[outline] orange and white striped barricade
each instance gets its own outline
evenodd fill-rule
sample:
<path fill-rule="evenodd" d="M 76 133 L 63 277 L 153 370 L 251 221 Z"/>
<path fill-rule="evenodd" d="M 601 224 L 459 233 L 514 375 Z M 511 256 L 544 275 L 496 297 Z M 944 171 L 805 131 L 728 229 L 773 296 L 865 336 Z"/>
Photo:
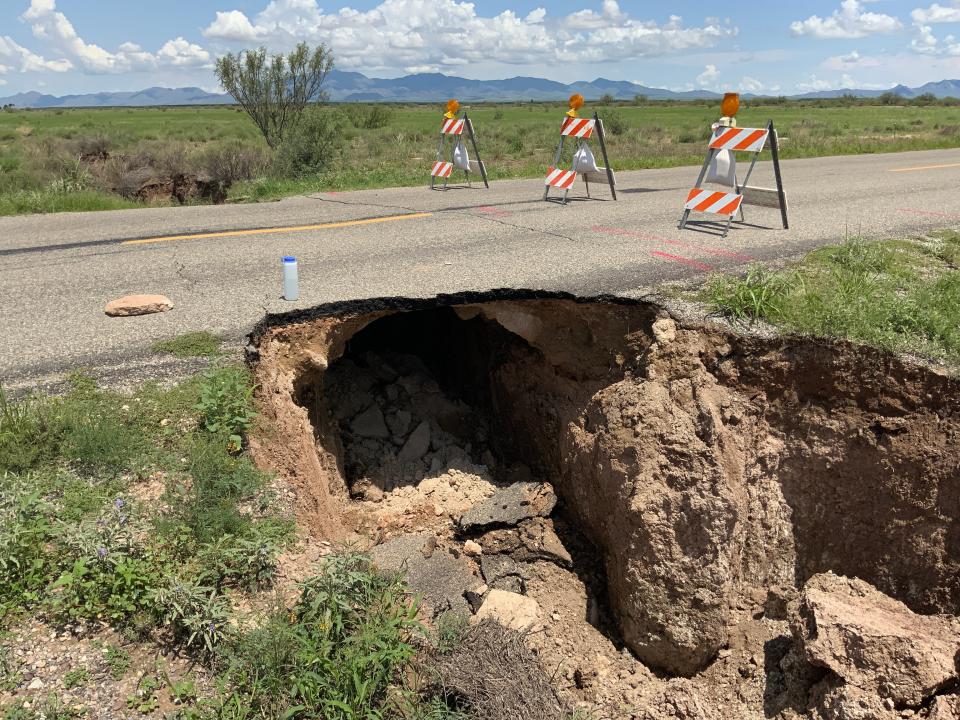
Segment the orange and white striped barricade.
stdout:
<path fill-rule="evenodd" d="M 605 140 L 604 125 L 596 112 L 592 118 L 580 118 L 568 113 L 561 126 L 560 138 L 555 154 L 553 164 L 549 167 L 545 181 L 544 200 L 550 200 L 550 189 L 555 188 L 563 191 L 562 203 L 566 204 L 570 192 L 578 175 L 583 178 L 588 199 L 590 196 L 590 182 L 600 183 L 609 185 L 613 201 L 617 199 L 615 177 L 609 162 Z M 560 166 L 565 140 L 569 137 L 577 142 L 571 169 L 567 170 Z M 604 163 L 604 167 L 596 167 L 592 160 L 593 156 L 586 142 L 596 135 Z M 587 153 L 595 168 L 584 171 L 578 171 L 577 160 L 581 153 Z M 571 103 L 571 108 L 575 111 L 575 107 Z"/>
<path fill-rule="evenodd" d="M 457 113 L 460 104 L 454 99 L 447 104 L 448 111 L 444 115 L 441 123 L 436 158 L 431 171 L 430 189 L 437 189 L 437 179 L 443 179 L 442 189 L 446 190 L 453 171 L 458 168 L 465 172 L 468 184 L 471 185 L 471 172 L 479 173 L 486 188 L 490 189 L 485 165 L 480 157 L 473 124 L 465 111 L 461 117 Z M 470 159 L 463 142 L 464 133 L 471 142 L 475 159 Z M 446 160 L 447 139 L 451 139 L 451 161 Z"/>
<path fill-rule="evenodd" d="M 709 143 L 707 156 L 694 188 L 688 192 L 679 228 L 684 230 L 692 213 L 703 213 L 726 218 L 723 236 L 727 235 L 735 215 L 740 212 L 740 221 L 744 222 L 743 205 L 754 205 L 780 209 L 783 228 L 788 230 L 787 201 L 783 185 L 779 156 L 779 145 L 776 131 L 771 119 L 765 129 L 715 126 Z M 752 153 L 753 157 L 745 177 L 741 185 L 734 172 L 731 186 L 722 185 L 715 190 L 703 187 L 708 170 L 718 155 L 724 151 Z M 776 188 L 771 189 L 750 186 L 749 182 L 760 154 L 768 143 L 771 151 L 776 184 Z"/>

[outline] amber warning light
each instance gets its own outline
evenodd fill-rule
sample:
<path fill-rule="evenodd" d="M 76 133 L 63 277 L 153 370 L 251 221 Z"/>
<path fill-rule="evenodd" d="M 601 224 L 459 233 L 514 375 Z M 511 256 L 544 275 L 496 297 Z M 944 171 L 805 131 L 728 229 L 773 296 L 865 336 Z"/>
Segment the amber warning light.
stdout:
<path fill-rule="evenodd" d="M 727 127 L 736 127 L 736 122 L 735 118 L 740 106 L 739 93 L 726 93 L 723 98 L 721 106 L 721 110 L 723 116 L 720 120 L 720 125 Z"/>

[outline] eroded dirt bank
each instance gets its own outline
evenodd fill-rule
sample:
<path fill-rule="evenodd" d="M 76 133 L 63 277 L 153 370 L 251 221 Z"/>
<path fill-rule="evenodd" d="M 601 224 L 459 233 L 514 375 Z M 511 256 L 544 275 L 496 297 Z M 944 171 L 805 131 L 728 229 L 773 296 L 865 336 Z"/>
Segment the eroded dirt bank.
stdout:
<path fill-rule="evenodd" d="M 714 327 L 681 325 L 656 306 L 605 298 L 591 300 L 523 292 L 334 305 L 265 322 L 252 337 L 260 404 L 271 431 L 254 441 L 254 455 L 295 489 L 301 521 L 323 539 L 367 538 L 382 565 L 408 568 L 430 614 L 451 611 L 503 619 L 534 631 L 529 638 L 565 703 L 586 705 L 600 717 L 892 717 L 957 712 L 956 677 L 960 638 L 954 616 L 960 611 L 960 386 L 956 381 L 881 353 L 843 343 L 745 337 Z M 919 614 L 945 616 L 930 635 L 943 638 L 928 678 L 898 695 L 887 667 L 877 682 L 857 680 L 838 656 L 877 635 L 845 628 L 845 649 L 817 654 L 816 591 L 860 623 L 885 597 L 883 633 L 922 639 Z M 917 668 L 927 661 L 881 643 L 881 651 Z M 847 663 L 863 675 L 863 652 Z M 845 578 L 859 578 L 870 591 L 848 585 Z"/>

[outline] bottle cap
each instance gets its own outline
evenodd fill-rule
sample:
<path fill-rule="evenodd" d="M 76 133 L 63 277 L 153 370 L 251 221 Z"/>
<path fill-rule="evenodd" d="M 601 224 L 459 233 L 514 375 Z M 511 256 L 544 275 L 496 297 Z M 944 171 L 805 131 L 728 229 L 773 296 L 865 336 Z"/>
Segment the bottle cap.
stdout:
<path fill-rule="evenodd" d="M 285 256 L 281 259 L 283 263 L 294 263 L 296 262 L 296 258 L 292 256 Z"/>

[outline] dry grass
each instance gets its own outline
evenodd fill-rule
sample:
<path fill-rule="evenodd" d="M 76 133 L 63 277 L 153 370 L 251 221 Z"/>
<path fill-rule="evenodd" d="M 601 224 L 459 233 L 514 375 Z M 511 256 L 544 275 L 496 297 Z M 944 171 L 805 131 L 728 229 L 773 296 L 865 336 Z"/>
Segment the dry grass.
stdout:
<path fill-rule="evenodd" d="M 444 696 L 449 704 L 464 707 L 475 720 L 501 720 L 505 718 L 523 718 L 527 720 L 558 720 L 569 716 L 569 712 L 551 686 L 550 680 L 536 656 L 525 644 L 525 635 L 508 629 L 495 622 L 487 620 L 467 629 L 454 650 L 437 658 L 435 666 L 438 677 L 438 693 Z"/>

